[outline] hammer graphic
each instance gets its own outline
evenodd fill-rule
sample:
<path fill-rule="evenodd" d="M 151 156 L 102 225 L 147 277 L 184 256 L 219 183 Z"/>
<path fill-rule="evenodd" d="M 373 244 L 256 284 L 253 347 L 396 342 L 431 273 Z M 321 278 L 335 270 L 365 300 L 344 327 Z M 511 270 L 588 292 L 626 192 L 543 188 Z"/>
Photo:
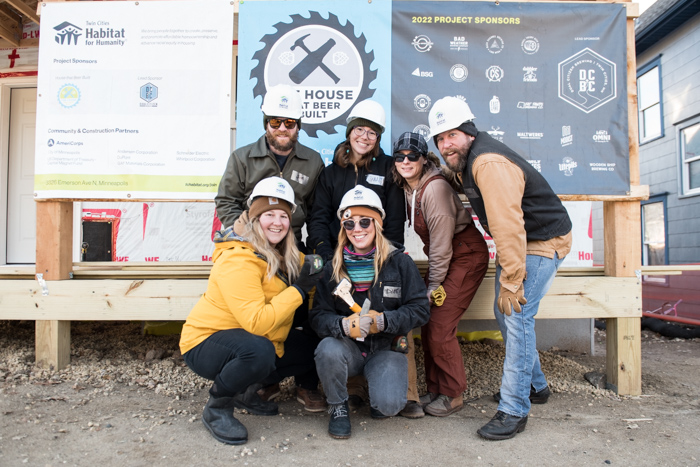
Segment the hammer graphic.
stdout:
<path fill-rule="evenodd" d="M 326 55 L 336 43 L 332 38 L 327 40 L 321 47 L 312 52 L 304 43 L 304 39 L 311 34 L 307 34 L 297 39 L 289 49 L 293 51 L 297 46 L 307 53 L 306 57 L 290 71 L 289 76 L 292 81 L 296 84 L 300 84 L 312 73 L 318 68 L 321 68 L 336 84 L 341 80 L 322 62 Z"/>

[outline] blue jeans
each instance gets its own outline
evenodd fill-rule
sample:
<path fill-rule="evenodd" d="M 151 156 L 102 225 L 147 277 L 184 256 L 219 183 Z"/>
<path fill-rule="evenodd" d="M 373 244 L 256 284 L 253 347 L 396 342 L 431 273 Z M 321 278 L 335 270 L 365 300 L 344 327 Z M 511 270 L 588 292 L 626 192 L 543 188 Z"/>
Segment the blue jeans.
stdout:
<path fill-rule="evenodd" d="M 289 376 L 295 376 L 297 385 L 307 389 L 317 389 L 318 383 L 313 356 L 318 339 L 296 329 L 291 329 L 285 342 L 285 351 L 283 357 L 277 358 L 273 343 L 266 338 L 252 334 L 242 329 L 229 329 L 216 332 L 195 347 L 184 354 L 183 358 L 190 369 L 200 376 L 215 382 L 217 390 L 216 396 L 233 396 L 246 390 L 249 385 L 257 383 L 271 384 Z"/>
<path fill-rule="evenodd" d="M 347 383 L 348 377 L 363 374 L 367 380 L 371 407 L 388 416 L 393 416 L 403 409 L 407 402 L 408 378 L 408 366 L 405 354 L 392 351 L 388 349 L 373 353 L 364 353 L 351 338 L 343 338 L 325 337 L 316 349 L 315 356 L 317 370 L 329 405 L 338 405 L 348 400 Z"/>
<path fill-rule="evenodd" d="M 527 278 L 523 283 L 527 304 L 522 306 L 522 312 L 518 313 L 514 311 L 508 316 L 500 312 L 496 303 L 494 305 L 494 313 L 504 340 L 506 351 L 501 387 L 501 399 L 498 410 L 517 417 L 524 417 L 528 415 L 531 406 L 529 398 L 531 385 L 537 392 L 548 386 L 545 376 L 541 369 L 539 355 L 536 348 L 535 319 L 541 300 L 549 289 L 563 259 L 555 253 L 554 259 L 533 255 L 526 255 Z M 496 302 L 498 297 L 502 269 L 499 265 L 496 269 Z"/>

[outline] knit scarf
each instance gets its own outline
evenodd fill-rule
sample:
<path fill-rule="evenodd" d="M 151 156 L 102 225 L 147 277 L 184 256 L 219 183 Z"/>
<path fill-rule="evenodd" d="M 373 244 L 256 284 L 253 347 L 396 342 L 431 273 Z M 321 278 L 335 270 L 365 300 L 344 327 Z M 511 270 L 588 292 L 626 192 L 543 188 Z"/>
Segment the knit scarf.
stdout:
<path fill-rule="evenodd" d="M 374 279 L 374 258 L 376 251 L 376 247 L 366 254 L 360 254 L 356 253 L 346 246 L 343 252 L 343 260 L 350 279 L 354 286 L 356 291 L 360 292 L 367 291 L 370 287 Z"/>

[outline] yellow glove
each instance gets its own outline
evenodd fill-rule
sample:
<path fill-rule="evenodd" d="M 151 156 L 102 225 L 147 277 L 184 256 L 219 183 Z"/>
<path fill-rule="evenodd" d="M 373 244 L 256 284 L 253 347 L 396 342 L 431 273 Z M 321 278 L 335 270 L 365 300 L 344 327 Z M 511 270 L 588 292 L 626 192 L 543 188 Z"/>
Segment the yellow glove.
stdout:
<path fill-rule="evenodd" d="M 441 284 L 439 287 L 431 292 L 432 299 L 433 303 L 437 306 L 442 306 L 446 298 L 446 293 L 443 286 Z"/>
<path fill-rule="evenodd" d="M 511 308 L 519 313 L 522 312 L 521 304 L 522 306 L 528 302 L 524 296 L 524 288 L 522 283 L 514 293 L 505 288 L 501 285 L 497 302 L 498 307 L 501 313 L 505 313 L 505 315 L 510 316 L 511 314 Z"/>
<path fill-rule="evenodd" d="M 370 314 L 360 316 L 359 312 L 342 319 L 343 332 L 348 336 L 354 339 L 358 339 L 366 337 L 370 333 L 370 329 L 374 321 Z"/>
<path fill-rule="evenodd" d="M 385 323 L 384 314 L 374 310 L 370 310 L 366 316 L 372 317 L 372 325 L 371 323 L 369 334 L 375 334 L 381 332 L 385 329 Z"/>

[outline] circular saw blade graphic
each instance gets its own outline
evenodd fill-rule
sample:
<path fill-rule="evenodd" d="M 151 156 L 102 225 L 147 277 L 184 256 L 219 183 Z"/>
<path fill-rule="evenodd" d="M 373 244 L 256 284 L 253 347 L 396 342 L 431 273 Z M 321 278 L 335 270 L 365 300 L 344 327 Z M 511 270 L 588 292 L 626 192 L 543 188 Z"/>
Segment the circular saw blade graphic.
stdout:
<path fill-rule="evenodd" d="M 254 97 L 264 96 L 269 87 L 279 84 L 290 84 L 300 91 L 304 109 L 302 130 L 312 137 L 316 137 L 319 131 L 329 134 L 336 134 L 335 125 L 344 126 L 347 115 L 355 103 L 373 96 L 375 91 L 368 86 L 376 79 L 377 71 L 369 68 L 374 59 L 374 51 L 365 52 L 367 41 L 363 33 L 358 38 L 354 34 L 354 26 L 348 21 L 342 26 L 336 15 L 329 13 L 327 20 L 318 13 L 310 10 L 308 19 L 296 14 L 290 16 L 291 23 L 280 22 L 274 25 L 276 33 L 265 35 L 259 40 L 265 45 L 251 57 L 259 62 L 251 71 L 250 78 L 257 80 L 253 90 Z"/>

